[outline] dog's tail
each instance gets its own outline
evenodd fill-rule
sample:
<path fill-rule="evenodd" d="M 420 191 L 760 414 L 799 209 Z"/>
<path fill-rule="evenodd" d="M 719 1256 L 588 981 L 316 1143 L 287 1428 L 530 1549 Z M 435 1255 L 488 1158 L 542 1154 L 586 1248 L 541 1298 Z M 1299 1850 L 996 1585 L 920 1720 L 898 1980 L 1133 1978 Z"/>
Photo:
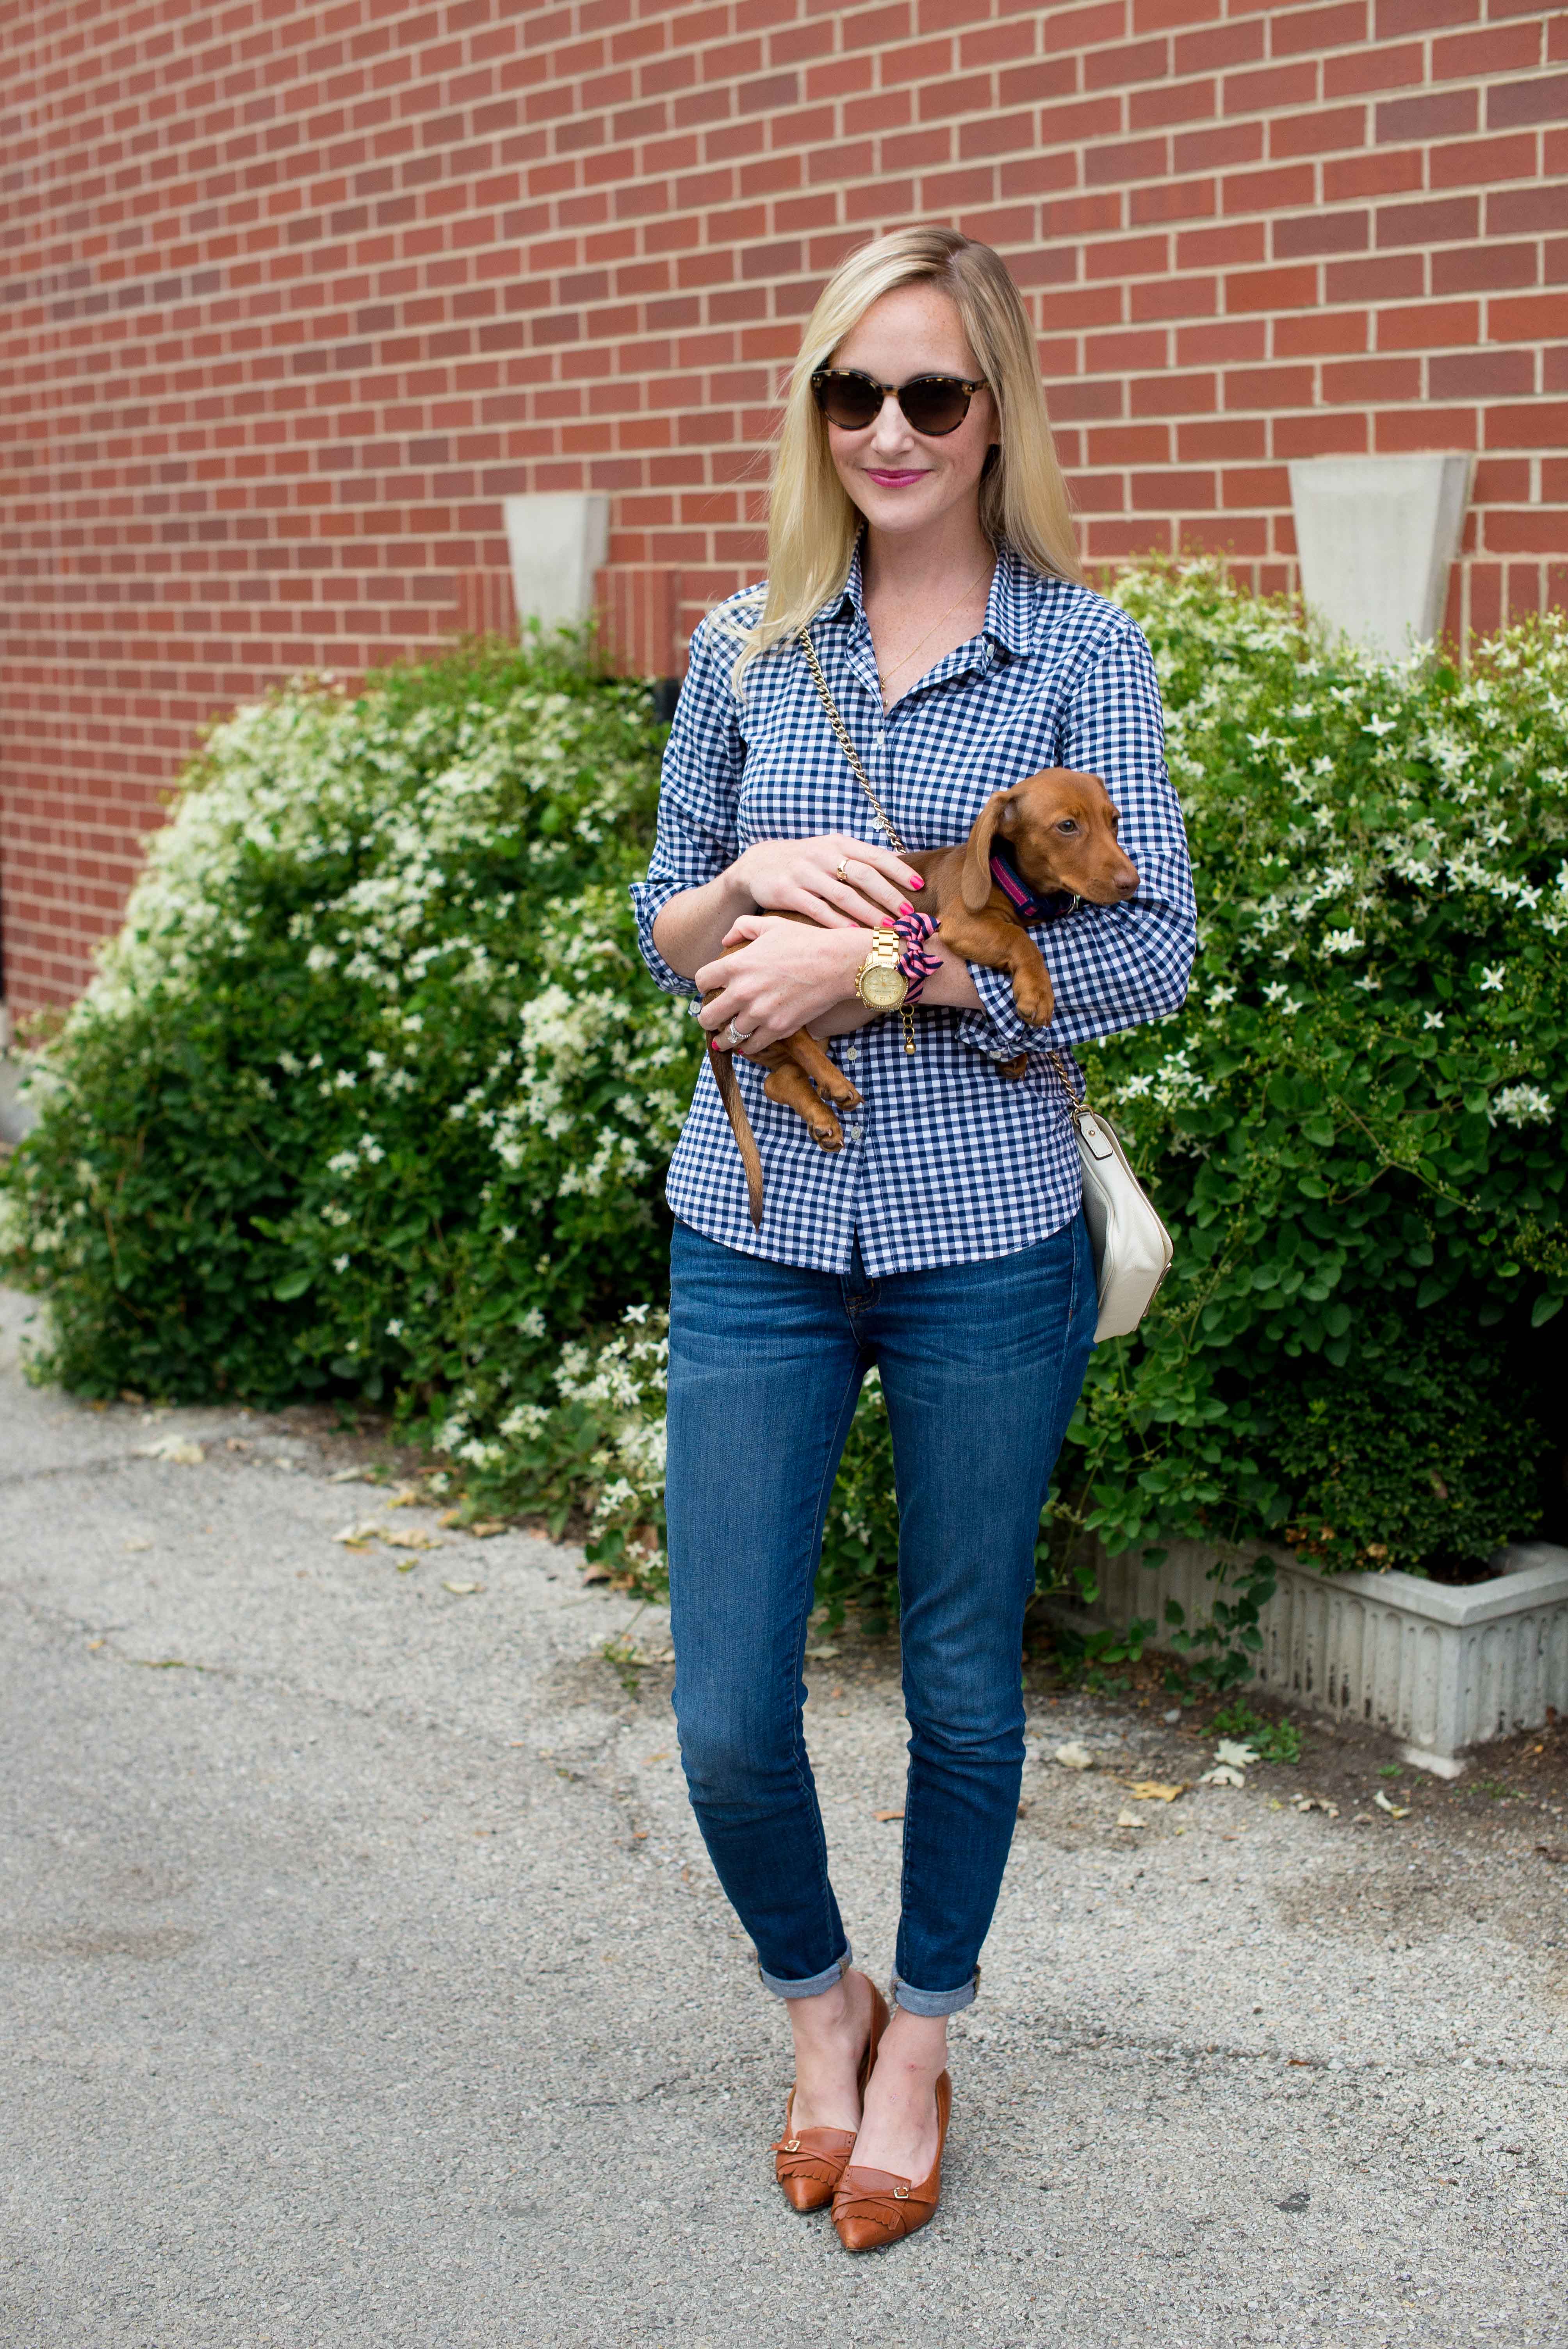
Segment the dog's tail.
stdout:
<path fill-rule="evenodd" d="M 760 1229 L 763 1213 L 763 1172 L 759 1153 L 734 1071 L 731 1053 L 717 1049 L 709 1040 L 709 1059 L 717 1089 L 734 1133 L 745 1170 L 750 1216 L 755 1228 Z"/>

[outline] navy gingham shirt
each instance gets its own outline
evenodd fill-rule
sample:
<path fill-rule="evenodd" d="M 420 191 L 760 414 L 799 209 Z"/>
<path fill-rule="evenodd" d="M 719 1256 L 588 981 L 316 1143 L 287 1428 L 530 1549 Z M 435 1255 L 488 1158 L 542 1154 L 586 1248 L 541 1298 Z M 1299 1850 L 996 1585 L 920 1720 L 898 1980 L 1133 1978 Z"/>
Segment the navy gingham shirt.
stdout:
<path fill-rule="evenodd" d="M 992 792 L 1056 765 L 1101 775 L 1121 815 L 1120 839 L 1140 874 L 1137 897 L 1114 907 L 1081 904 L 1063 919 L 1033 927 L 1056 990 L 1055 1017 L 1043 1030 L 1021 1019 L 1007 975 L 969 965 L 984 1009 L 917 1008 L 915 1055 L 906 1055 L 902 1019 L 889 1015 L 827 1046 L 865 1098 L 845 1119 L 846 1147 L 823 1154 L 797 1114 L 765 1099 L 762 1072 L 736 1053 L 733 1061 L 765 1167 L 765 1216 L 759 1233 L 750 1224 L 741 1161 L 706 1057 L 665 1191 L 675 1216 L 705 1236 L 748 1255 L 844 1274 L 856 1234 L 872 1277 L 1015 1253 L 1060 1229 L 1080 1205 L 1080 1170 L 1065 1101 L 1043 1054 L 1087 1040 L 1152 1020 L 1181 1007 L 1195 947 L 1195 911 L 1183 823 L 1164 761 L 1162 712 L 1152 657 L 1140 630 L 1120 608 L 1087 588 L 1040 575 L 1006 549 L 998 559 L 981 633 L 941 660 L 884 715 L 856 554 L 845 588 L 810 624 L 818 656 L 873 786 L 907 850 L 963 842 Z M 730 598 L 698 626 L 664 760 L 656 841 L 646 880 L 632 886 L 644 957 L 663 989 L 696 996 L 654 946 L 654 920 L 671 898 L 716 877 L 755 841 L 837 833 L 887 845 L 830 726 L 798 643 L 777 645 L 747 669 L 738 699 L 730 669 L 762 602 L 756 587 Z M 1023 1079 L 1004 1079 L 996 1063 L 1027 1053 Z"/>

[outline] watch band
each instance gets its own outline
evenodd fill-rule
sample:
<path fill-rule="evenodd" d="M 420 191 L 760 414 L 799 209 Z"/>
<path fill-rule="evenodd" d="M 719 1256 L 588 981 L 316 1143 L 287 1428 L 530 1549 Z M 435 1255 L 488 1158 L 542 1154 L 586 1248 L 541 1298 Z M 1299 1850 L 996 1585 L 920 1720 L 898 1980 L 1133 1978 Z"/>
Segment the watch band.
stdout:
<path fill-rule="evenodd" d="M 875 931 L 856 977 L 856 991 L 860 999 L 872 1009 L 881 1008 L 868 1004 L 863 983 L 869 972 L 874 969 L 904 978 L 907 1000 L 908 978 L 903 968 L 901 955 L 894 933 L 887 928 Z"/>

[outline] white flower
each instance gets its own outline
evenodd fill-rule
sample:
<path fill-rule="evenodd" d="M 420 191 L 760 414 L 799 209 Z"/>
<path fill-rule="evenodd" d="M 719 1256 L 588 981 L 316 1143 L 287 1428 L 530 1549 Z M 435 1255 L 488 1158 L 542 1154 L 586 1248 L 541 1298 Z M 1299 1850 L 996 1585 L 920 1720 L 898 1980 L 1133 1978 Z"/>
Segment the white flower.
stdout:
<path fill-rule="evenodd" d="M 1376 716 L 1363 725 L 1362 730 L 1372 735 L 1379 740 L 1397 730 L 1395 721 Z"/>
<path fill-rule="evenodd" d="M 1423 1026 L 1426 1030 L 1439 1030 L 1443 1029 L 1445 1022 L 1442 1011 L 1429 1011 L 1424 1016 Z"/>
<path fill-rule="evenodd" d="M 1264 987 L 1263 993 L 1264 1001 L 1272 1005 L 1281 1003 L 1288 993 L 1288 988 L 1284 982 L 1274 981 Z"/>
<path fill-rule="evenodd" d="M 1506 965 L 1483 968 L 1480 982 L 1480 991 L 1501 991 L 1504 982 Z"/>
<path fill-rule="evenodd" d="M 403 1332 L 404 1324 L 400 1319 L 391 1319 L 386 1325 L 386 1334 L 392 1337 L 400 1337 Z"/>
<path fill-rule="evenodd" d="M 1554 1113 L 1554 1104 L 1551 1094 L 1537 1086 L 1521 1083 L 1502 1088 L 1489 1104 L 1487 1116 L 1494 1125 L 1500 1119 L 1516 1126 L 1550 1122 Z"/>
<path fill-rule="evenodd" d="M 351 1260 L 348 1254 L 345 1253 L 337 1256 L 333 1259 L 333 1269 L 340 1275 L 346 1270 Z"/>

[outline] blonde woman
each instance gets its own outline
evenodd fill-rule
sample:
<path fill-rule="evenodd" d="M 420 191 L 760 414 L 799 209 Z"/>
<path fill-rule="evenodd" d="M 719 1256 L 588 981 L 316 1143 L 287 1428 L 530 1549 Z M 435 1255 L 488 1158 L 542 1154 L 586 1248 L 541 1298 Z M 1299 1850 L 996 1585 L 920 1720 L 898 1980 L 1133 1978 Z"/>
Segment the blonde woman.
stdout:
<path fill-rule="evenodd" d="M 878 239 L 839 267 L 813 308 L 788 395 L 771 487 L 767 583 L 724 604 L 697 628 L 664 765 L 656 850 L 635 898 L 645 957 L 664 988 L 712 998 L 700 1017 L 733 1061 L 766 1169 L 766 1214 L 753 1229 L 740 1160 L 707 1063 L 674 1162 L 667 1493 L 676 1713 L 689 1794 L 713 1863 L 791 2023 L 796 2070 L 775 2172 L 797 2209 L 828 2205 L 846 2249 L 886 2245 L 933 2216 L 950 2106 L 945 2018 L 971 2002 L 1016 1815 L 1024 1747 L 1019 1653 L 1040 1515 L 1091 1348 L 1096 1300 L 1072 1133 L 1046 1051 L 1161 1016 L 1181 1004 L 1195 944 L 1182 821 L 1163 765 L 1161 703 L 1148 646 L 1128 616 L 1083 584 L 1026 312 L 999 257 L 949 230 L 919 227 Z M 871 1980 L 851 1967 L 802 1732 L 802 1660 L 826 1512 L 859 1388 L 878 1366 L 897 1461 L 903 1682 L 911 1731 L 892 2020 Z M 1046 1030 L 1021 1019 L 1006 975 L 966 964 L 919 932 L 919 876 L 889 842 L 832 730 L 800 639 L 803 630 L 897 840 L 912 852 L 965 839 L 991 792 L 1049 765 L 1098 772 L 1111 792 L 1140 885 L 1121 905 L 1032 908 L 1057 1002 Z M 743 1057 L 808 1024 L 861 1095 L 838 1154 L 825 1154 Z"/>

